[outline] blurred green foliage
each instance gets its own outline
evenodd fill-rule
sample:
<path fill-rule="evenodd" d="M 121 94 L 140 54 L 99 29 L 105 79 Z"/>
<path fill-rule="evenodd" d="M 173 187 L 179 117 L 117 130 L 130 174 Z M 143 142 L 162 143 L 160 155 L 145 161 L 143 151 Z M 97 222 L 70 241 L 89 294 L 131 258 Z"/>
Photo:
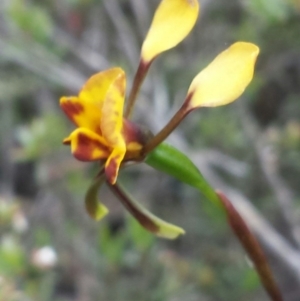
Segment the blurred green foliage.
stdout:
<path fill-rule="evenodd" d="M 46 8 L 36 4 L 30 4 L 26 1 L 20 0 L 11 0 L 7 12 L 9 18 L 18 28 L 20 30 L 35 40 L 42 43 L 47 41 L 53 33 L 53 20 L 49 14 Z"/>

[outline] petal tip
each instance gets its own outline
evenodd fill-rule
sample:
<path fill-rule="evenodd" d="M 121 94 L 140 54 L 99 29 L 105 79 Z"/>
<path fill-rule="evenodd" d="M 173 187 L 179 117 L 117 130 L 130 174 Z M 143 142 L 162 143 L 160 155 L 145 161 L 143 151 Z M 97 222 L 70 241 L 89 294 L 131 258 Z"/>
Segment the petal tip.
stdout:
<path fill-rule="evenodd" d="M 69 97 L 65 97 L 65 96 L 60 98 L 60 105 L 62 109 L 68 117 L 73 121 L 75 116 L 83 113 L 84 112 L 84 108 L 82 104 L 78 101 L 77 97 L 72 97 L 74 96 Z"/>
<path fill-rule="evenodd" d="M 189 33 L 195 25 L 199 12 L 199 2 L 196 0 L 165 0 L 161 2 L 156 11 L 151 25 L 142 47 L 141 54 L 142 60 L 146 62 L 152 61 L 155 57 L 161 53 L 174 47 L 182 41 Z"/>
<path fill-rule="evenodd" d="M 64 141 L 62 143 L 65 145 L 70 145 L 71 143 L 71 137 L 70 136 L 68 137 L 62 140 Z"/>
<path fill-rule="evenodd" d="M 104 178 L 103 176 L 98 176 L 92 184 L 87 191 L 85 198 L 85 207 L 87 212 L 91 218 L 97 221 L 101 220 L 103 218 L 107 215 L 109 211 L 106 206 L 105 206 L 100 202 L 99 202 L 97 197 L 99 188 L 100 188 L 103 182 Z"/>
<path fill-rule="evenodd" d="M 163 225 L 162 225 L 159 230 L 156 234 L 157 236 L 162 237 L 168 239 L 175 239 L 179 237 L 180 235 L 184 235 L 186 233 L 185 230 L 177 226 L 167 223 Z"/>

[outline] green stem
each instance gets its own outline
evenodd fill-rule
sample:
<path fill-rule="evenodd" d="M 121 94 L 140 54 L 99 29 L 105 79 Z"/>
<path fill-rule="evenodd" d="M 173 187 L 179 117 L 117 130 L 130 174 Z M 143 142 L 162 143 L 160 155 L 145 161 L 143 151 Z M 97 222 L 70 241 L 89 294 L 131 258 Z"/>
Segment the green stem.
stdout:
<path fill-rule="evenodd" d="M 139 92 L 140 88 L 149 69 L 152 62 L 153 61 L 147 62 L 143 62 L 145 61 L 141 60 L 135 75 L 133 85 L 128 98 L 128 101 L 124 115 L 125 118 L 129 118 L 131 115 L 136 101 L 137 95 Z"/>

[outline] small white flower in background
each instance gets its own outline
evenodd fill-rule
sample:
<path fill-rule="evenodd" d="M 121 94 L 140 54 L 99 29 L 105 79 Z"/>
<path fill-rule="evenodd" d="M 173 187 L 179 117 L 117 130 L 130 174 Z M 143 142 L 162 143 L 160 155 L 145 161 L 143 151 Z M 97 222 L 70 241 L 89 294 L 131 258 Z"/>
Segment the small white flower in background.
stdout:
<path fill-rule="evenodd" d="M 46 270 L 52 268 L 56 265 L 58 260 L 56 251 L 55 251 L 53 247 L 49 246 L 45 246 L 41 248 L 33 251 L 31 258 L 31 261 L 33 265 L 40 269 Z"/>

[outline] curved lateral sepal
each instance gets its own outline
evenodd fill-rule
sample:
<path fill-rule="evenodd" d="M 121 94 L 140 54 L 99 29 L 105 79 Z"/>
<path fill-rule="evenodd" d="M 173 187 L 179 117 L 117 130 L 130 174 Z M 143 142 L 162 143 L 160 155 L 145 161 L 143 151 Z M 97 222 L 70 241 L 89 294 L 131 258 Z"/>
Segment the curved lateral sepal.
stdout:
<path fill-rule="evenodd" d="M 119 184 L 112 185 L 108 183 L 108 184 L 112 191 L 126 208 L 144 228 L 149 231 L 160 237 L 170 239 L 175 239 L 180 235 L 185 234 L 185 231 L 179 227 L 164 221 L 156 216 L 150 212 L 144 207 L 139 203 L 134 200 L 121 188 Z"/>
<path fill-rule="evenodd" d="M 105 179 L 104 175 L 100 175 L 94 180 L 87 191 L 85 198 L 85 207 L 87 212 L 91 218 L 97 221 L 101 220 L 103 218 L 107 215 L 109 211 L 106 206 L 99 202 L 98 197 L 98 192 Z"/>

